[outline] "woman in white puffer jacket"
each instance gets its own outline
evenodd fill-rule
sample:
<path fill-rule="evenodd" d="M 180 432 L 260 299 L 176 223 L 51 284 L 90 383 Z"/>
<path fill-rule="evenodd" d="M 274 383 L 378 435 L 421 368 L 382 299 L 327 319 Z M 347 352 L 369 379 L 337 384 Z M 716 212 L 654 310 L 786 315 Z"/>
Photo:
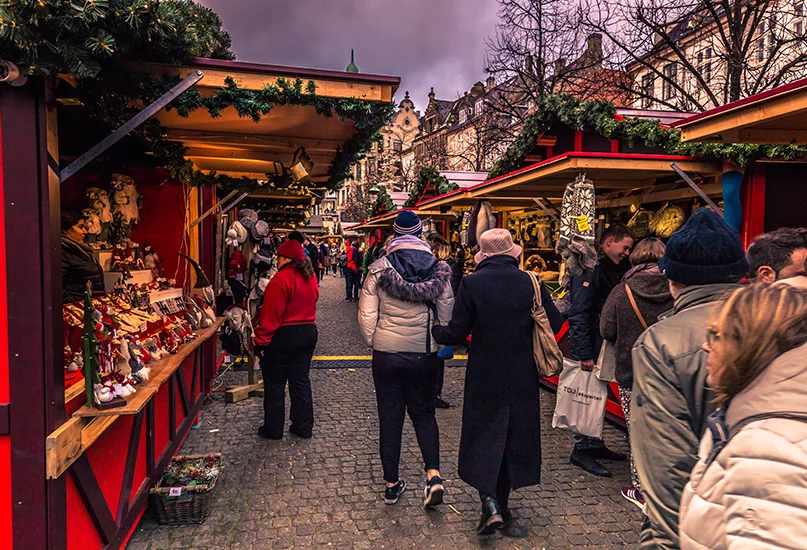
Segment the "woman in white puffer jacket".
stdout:
<path fill-rule="evenodd" d="M 433 256 L 429 245 L 420 238 L 423 225 L 415 213 L 404 209 L 397 215 L 393 230 L 396 237 L 387 244 L 387 255 L 371 264 L 360 295 L 358 318 L 359 326 L 365 341 L 373 350 L 372 368 L 378 406 L 381 460 L 386 484 L 385 503 L 395 504 L 407 485 L 398 475 L 403 424 L 407 411 L 413 423 L 428 479 L 424 491 L 424 507 L 434 506 L 442 502 L 444 489 L 439 470 L 439 432 L 435 415 L 435 403 L 440 360 L 437 356 L 438 346 L 431 334 L 431 326 L 438 322 L 445 325 L 450 321 L 454 299 L 450 283 L 451 269 L 445 262 L 439 261 Z"/>
<path fill-rule="evenodd" d="M 727 549 L 807 549 L 807 292 L 785 285 L 754 285 L 739 289 L 727 299 L 716 322 L 709 330 L 709 340 L 703 347 L 709 353 L 707 382 L 714 388 L 720 407 L 709 419 L 707 430 L 701 442 L 698 462 L 682 495 L 679 532 L 682 549 L 712 550 Z"/>

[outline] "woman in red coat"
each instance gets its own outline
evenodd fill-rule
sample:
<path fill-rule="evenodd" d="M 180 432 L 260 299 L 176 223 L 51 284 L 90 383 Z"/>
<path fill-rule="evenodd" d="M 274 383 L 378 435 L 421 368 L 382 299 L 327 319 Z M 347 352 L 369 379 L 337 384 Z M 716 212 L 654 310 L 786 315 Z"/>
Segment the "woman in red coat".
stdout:
<path fill-rule="evenodd" d="M 291 425 L 289 431 L 303 438 L 311 438 L 314 421 L 312 393 L 309 374 L 312 357 L 317 342 L 316 305 L 319 295 L 318 283 L 310 260 L 306 258 L 301 243 L 287 239 L 277 250 L 279 270 L 265 290 L 264 301 L 260 311 L 258 325 L 255 329 L 255 349 L 260 361 L 264 384 L 264 425 L 258 429 L 259 436 L 277 440 L 282 439 L 285 419 L 285 387 L 288 382 L 291 403 L 290 414 Z"/>

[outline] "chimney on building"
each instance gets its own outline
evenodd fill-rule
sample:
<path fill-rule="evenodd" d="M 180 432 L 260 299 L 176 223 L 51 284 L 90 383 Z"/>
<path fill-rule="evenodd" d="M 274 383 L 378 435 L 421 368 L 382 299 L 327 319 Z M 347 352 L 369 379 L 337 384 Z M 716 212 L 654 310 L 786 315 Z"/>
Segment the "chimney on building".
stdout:
<path fill-rule="evenodd" d="M 591 33 L 587 39 L 587 49 L 585 54 L 586 62 L 586 66 L 589 68 L 602 68 L 603 54 L 602 35 L 599 33 Z"/>
<path fill-rule="evenodd" d="M 491 75 L 487 77 L 486 82 L 486 90 L 489 91 L 493 89 L 495 85 L 495 78 Z"/>

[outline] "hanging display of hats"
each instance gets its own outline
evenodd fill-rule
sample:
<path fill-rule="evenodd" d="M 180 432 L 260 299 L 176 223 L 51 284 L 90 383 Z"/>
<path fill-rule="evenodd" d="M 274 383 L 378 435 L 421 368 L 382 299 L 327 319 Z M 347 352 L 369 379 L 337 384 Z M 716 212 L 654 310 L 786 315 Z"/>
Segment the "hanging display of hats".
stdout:
<path fill-rule="evenodd" d="M 649 229 L 659 237 L 664 238 L 668 238 L 683 225 L 686 220 L 686 216 L 683 210 L 679 207 L 666 203 L 652 218 L 649 224 Z"/>
<path fill-rule="evenodd" d="M 258 215 L 255 210 L 249 209 L 244 208 L 244 209 L 239 210 L 239 221 L 245 228 L 250 229 L 259 221 Z"/>
<path fill-rule="evenodd" d="M 229 246 L 233 246 L 235 242 L 239 243 L 243 243 L 248 238 L 248 234 L 247 229 L 238 221 L 234 221 L 230 226 L 227 232 L 226 243 Z"/>
<path fill-rule="evenodd" d="M 270 230 L 269 226 L 264 220 L 259 220 L 252 225 L 251 230 L 252 235 L 255 241 L 260 241 L 269 235 Z"/>

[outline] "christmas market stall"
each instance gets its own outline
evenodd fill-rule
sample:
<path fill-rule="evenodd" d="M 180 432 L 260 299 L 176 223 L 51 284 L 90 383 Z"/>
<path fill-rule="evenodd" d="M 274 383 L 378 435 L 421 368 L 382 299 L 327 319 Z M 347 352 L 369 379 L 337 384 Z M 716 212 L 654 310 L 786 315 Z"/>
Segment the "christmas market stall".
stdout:
<path fill-rule="evenodd" d="M 270 241 L 273 230 L 287 230 L 305 222 L 305 212 L 345 178 L 349 166 L 367 149 L 390 112 L 398 78 L 194 58 L 175 64 L 120 62 L 98 75 L 31 76 L 17 86 L 0 83 L 0 155 L 2 159 L 0 217 L 0 292 L 9 299 L 0 301 L 0 455 L 0 493 L 0 547 L 26 550 L 122 548 L 143 514 L 152 490 L 195 423 L 217 370 L 215 336 L 225 319 L 217 315 L 216 290 L 232 281 L 249 282 L 249 268 L 231 264 L 237 250 L 248 265 Z M 231 307 L 225 317 L 229 324 L 236 318 Z M 218 457 L 208 469 L 217 471 Z"/>
<path fill-rule="evenodd" d="M 762 157 L 745 167 L 737 166 L 733 167 L 735 181 L 741 182 L 742 233 L 746 246 L 759 234 L 783 227 L 807 227 L 807 195 L 804 191 L 804 175 L 807 138 L 807 80 L 801 80 L 677 121 L 672 125 L 681 132 L 681 140 L 685 143 L 709 143 L 738 144 L 751 151 L 768 150 L 773 158 Z M 775 158 L 777 148 L 794 149 L 800 145 L 804 154 L 787 162 Z"/>

